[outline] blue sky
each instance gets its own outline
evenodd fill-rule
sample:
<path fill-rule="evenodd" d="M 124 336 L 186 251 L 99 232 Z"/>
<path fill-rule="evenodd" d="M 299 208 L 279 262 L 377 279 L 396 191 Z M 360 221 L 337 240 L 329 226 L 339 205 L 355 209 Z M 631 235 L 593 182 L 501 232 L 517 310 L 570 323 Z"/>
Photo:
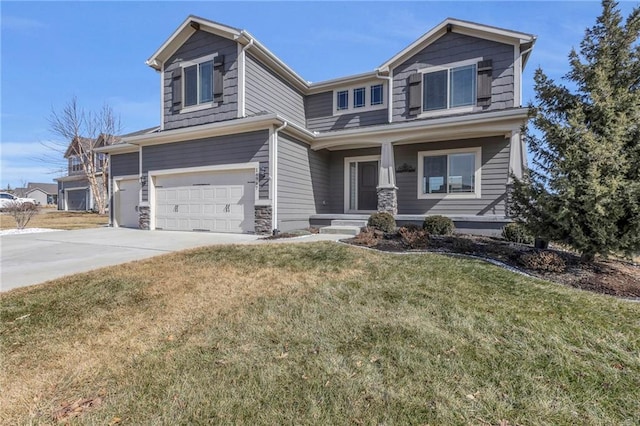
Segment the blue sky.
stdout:
<path fill-rule="evenodd" d="M 600 12 L 600 3 L 595 1 L 549 2 L 452 2 L 100 2 L 3 2 L 1 6 L 1 75 L 0 188 L 20 186 L 23 181 L 48 182 L 54 178 L 53 165 L 36 160 L 44 155 L 42 142 L 54 140 L 47 121 L 52 108 L 60 109 L 75 95 L 83 108 L 97 110 L 106 102 L 119 114 L 125 133 L 159 124 L 159 76 L 143 62 L 154 52 L 190 13 L 249 31 L 307 81 L 319 81 L 372 70 L 448 16 L 535 34 L 538 40 L 523 79 L 523 101 L 533 99 L 533 71 L 539 66 L 552 78 L 559 78 L 568 71 L 567 54 L 572 46 L 578 47 L 586 28 L 592 25 Z M 623 15 L 628 15 L 637 2 L 620 2 Z"/>

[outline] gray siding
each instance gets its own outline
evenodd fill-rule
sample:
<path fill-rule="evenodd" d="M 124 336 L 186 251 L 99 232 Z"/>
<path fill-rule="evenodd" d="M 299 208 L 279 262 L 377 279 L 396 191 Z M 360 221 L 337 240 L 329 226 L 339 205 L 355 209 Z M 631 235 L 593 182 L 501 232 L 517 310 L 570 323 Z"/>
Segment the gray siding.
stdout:
<path fill-rule="evenodd" d="M 331 213 L 344 213 L 344 159 L 347 157 L 352 157 L 376 155 L 380 155 L 381 151 L 380 147 L 370 148 L 355 150 L 331 151 L 330 176 L 330 184 L 332 197 L 330 205 Z"/>
<path fill-rule="evenodd" d="M 304 105 L 304 98 L 302 94 L 290 84 L 286 82 L 256 59 L 249 54 L 246 54 L 245 71 L 246 90 L 245 99 L 246 104 L 245 107 L 247 115 L 255 115 L 266 112 L 269 113 L 277 113 L 289 120 L 301 126 L 305 126 Z"/>
<path fill-rule="evenodd" d="M 165 130 L 197 125 L 237 118 L 237 94 L 238 90 L 237 65 L 237 45 L 234 41 L 202 31 L 197 31 L 187 40 L 165 64 L 164 81 L 164 126 Z M 214 107 L 187 113 L 173 112 L 172 107 L 172 72 L 179 67 L 181 61 L 194 60 L 214 53 L 224 55 L 223 102 Z"/>
<path fill-rule="evenodd" d="M 414 168 L 413 172 L 396 173 L 396 184 L 398 188 L 398 213 L 418 215 L 434 214 L 453 215 L 492 215 L 505 216 L 506 183 L 508 174 L 509 156 L 509 140 L 502 137 L 485 138 L 394 146 L 394 153 L 396 169 L 405 163 Z M 418 151 L 424 151 L 461 148 L 478 146 L 482 147 L 481 172 L 481 199 L 457 199 L 451 200 L 417 199 L 418 181 Z M 366 148 L 368 149 L 337 151 L 331 152 L 330 175 L 330 186 L 332 195 L 330 207 L 330 213 L 344 213 L 344 158 L 373 155 L 380 155 L 380 148 Z"/>
<path fill-rule="evenodd" d="M 408 112 L 407 79 L 410 74 L 415 73 L 418 69 L 472 59 L 479 57 L 492 60 L 492 91 L 491 105 L 477 110 L 495 110 L 513 107 L 514 91 L 514 72 L 513 68 L 514 50 L 513 46 L 496 42 L 454 33 L 448 33 L 394 69 L 393 84 L 393 121 L 400 121 L 409 119 Z"/>
<path fill-rule="evenodd" d="M 387 108 L 378 110 L 347 114 L 333 116 L 333 91 L 329 91 L 321 93 L 307 96 L 306 101 L 306 125 L 309 130 L 322 132 L 326 131 L 337 130 L 387 123 Z"/>
<path fill-rule="evenodd" d="M 309 216 L 318 213 L 329 213 L 331 199 L 329 181 L 329 152 L 324 150 L 318 152 L 311 150 L 309 146 L 287 135 L 278 134 L 278 228 L 281 232 L 309 227 Z"/>
<path fill-rule="evenodd" d="M 509 140 L 503 137 L 492 137 L 466 140 L 396 146 L 394 152 L 396 168 L 405 163 L 413 167 L 415 172 L 396 173 L 396 183 L 398 187 L 398 198 L 399 214 L 433 214 L 456 215 L 493 215 L 504 216 L 505 212 L 506 186 L 509 162 Z M 481 172 L 481 199 L 453 199 L 445 200 L 417 198 L 418 184 L 418 152 L 423 151 L 475 147 L 482 147 Z"/>
<path fill-rule="evenodd" d="M 114 155 L 111 155 L 110 162 L 111 160 L 111 176 L 114 177 L 130 175 L 137 175 L 139 172 L 139 155 L 138 151 L 133 153 L 130 153 Z"/>
<path fill-rule="evenodd" d="M 191 141 L 143 147 L 142 156 L 142 172 L 170 169 L 219 165 L 237 163 L 258 162 L 269 174 L 269 134 L 268 129 L 254 132 L 225 136 L 207 138 Z M 259 182 L 260 188 L 260 199 L 269 199 L 269 180 L 265 178 Z M 142 188 L 142 201 L 148 201 L 148 185 Z"/>

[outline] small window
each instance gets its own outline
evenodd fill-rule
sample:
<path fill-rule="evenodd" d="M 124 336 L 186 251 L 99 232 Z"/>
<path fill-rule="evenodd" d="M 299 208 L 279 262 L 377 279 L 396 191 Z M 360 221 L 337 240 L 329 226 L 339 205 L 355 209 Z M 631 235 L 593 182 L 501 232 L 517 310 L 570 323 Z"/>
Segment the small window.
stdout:
<path fill-rule="evenodd" d="M 354 96 L 354 108 L 360 108 L 365 106 L 365 88 L 363 87 L 361 88 L 357 88 L 353 90 Z"/>
<path fill-rule="evenodd" d="M 448 69 L 443 69 L 425 73 L 423 77 L 423 111 L 431 111 L 473 105 L 475 104 L 476 94 L 476 64 L 472 64 Z"/>
<path fill-rule="evenodd" d="M 421 183 L 419 187 L 419 198 L 428 198 L 447 195 L 473 197 L 479 197 L 480 173 L 479 161 L 481 153 L 480 148 L 468 150 L 454 150 L 446 152 L 441 151 L 433 152 L 419 152 L 420 177 Z"/>
<path fill-rule="evenodd" d="M 383 104 L 383 85 L 381 84 L 377 84 L 379 85 L 375 85 L 371 86 L 371 105 L 379 105 Z"/>
<path fill-rule="evenodd" d="M 349 105 L 348 98 L 348 91 L 344 90 L 346 91 L 338 91 L 337 94 L 337 101 L 336 105 L 338 110 L 344 110 L 348 109 Z"/>
<path fill-rule="evenodd" d="M 184 67 L 184 105 L 187 107 L 214 101 L 213 100 L 213 61 L 209 60 L 201 63 Z"/>

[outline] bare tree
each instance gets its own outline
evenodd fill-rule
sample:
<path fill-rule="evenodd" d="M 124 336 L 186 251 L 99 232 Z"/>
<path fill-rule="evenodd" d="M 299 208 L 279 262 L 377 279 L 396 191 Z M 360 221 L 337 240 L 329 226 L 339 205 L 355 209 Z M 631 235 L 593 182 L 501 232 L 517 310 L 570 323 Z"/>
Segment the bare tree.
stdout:
<path fill-rule="evenodd" d="M 63 141 L 45 142 L 44 145 L 63 158 L 73 158 L 74 164 L 86 178 L 93 196 L 95 209 L 101 214 L 105 214 L 108 204 L 109 156 L 96 151 L 97 148 L 110 145 L 117 141 L 121 128 L 119 117 L 115 115 L 111 107 L 105 103 L 99 111 L 86 111 L 78 105 L 77 98 L 73 97 L 61 110 L 52 109 L 49 119 L 50 128 L 53 133 L 63 139 Z M 60 156 L 55 160 L 49 157 L 45 160 L 60 165 Z"/>
<path fill-rule="evenodd" d="M 6 206 L 2 210 L 15 219 L 17 229 L 24 229 L 29 222 L 33 216 L 39 214 L 40 210 L 39 206 L 29 202 L 12 201 Z"/>

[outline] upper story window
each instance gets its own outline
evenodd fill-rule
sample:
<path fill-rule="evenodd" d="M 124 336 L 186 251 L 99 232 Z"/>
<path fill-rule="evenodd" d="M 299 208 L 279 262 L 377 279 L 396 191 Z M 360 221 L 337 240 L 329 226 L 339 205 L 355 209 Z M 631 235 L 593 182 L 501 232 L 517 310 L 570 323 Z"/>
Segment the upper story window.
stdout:
<path fill-rule="evenodd" d="M 363 112 L 373 110 L 382 109 L 386 107 L 386 100 L 384 94 L 384 84 L 372 84 L 370 85 L 360 85 L 334 91 L 334 114 L 339 114 L 359 112 Z"/>
<path fill-rule="evenodd" d="M 423 111 L 429 111 L 461 107 L 464 106 L 474 106 L 476 98 L 476 82 L 477 76 L 475 61 L 473 64 L 431 71 L 425 71 L 423 77 Z"/>
<path fill-rule="evenodd" d="M 384 97 L 383 92 L 383 86 L 382 84 L 378 84 L 376 85 L 372 85 L 370 89 L 371 91 L 371 105 L 382 105 Z"/>
<path fill-rule="evenodd" d="M 207 108 L 214 106 L 223 100 L 223 94 L 222 89 L 223 84 L 224 56 L 220 56 L 217 53 L 193 60 L 180 62 L 179 67 L 172 71 L 172 107 L 175 112 L 185 112 Z"/>
<path fill-rule="evenodd" d="M 182 63 L 184 82 L 184 106 L 188 107 L 212 102 L 214 91 L 214 63 L 212 55 L 193 61 Z"/>
<path fill-rule="evenodd" d="M 69 171 L 72 172 L 79 172 L 83 170 L 82 165 L 82 161 L 80 157 L 78 156 L 72 156 L 71 158 L 70 156 L 69 167 Z"/>
<path fill-rule="evenodd" d="M 347 110 L 349 107 L 349 93 L 346 89 L 342 91 L 338 91 L 336 94 L 336 106 L 337 110 Z"/>
<path fill-rule="evenodd" d="M 353 107 L 356 108 L 360 108 L 364 107 L 366 102 L 365 95 L 365 90 L 364 86 L 359 88 L 353 89 L 354 104 Z"/>

